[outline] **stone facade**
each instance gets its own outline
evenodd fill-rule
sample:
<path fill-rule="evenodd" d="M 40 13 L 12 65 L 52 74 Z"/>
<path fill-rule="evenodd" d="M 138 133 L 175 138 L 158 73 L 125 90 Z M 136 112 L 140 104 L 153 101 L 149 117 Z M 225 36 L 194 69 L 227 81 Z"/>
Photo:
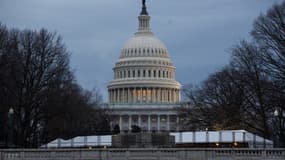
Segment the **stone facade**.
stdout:
<path fill-rule="evenodd" d="M 179 105 L 181 97 L 180 91 L 181 87 L 180 83 L 175 80 L 175 67 L 171 60 L 166 46 L 151 32 L 150 25 L 150 16 L 149 16 L 145 6 L 143 6 L 142 11 L 138 18 L 139 22 L 138 30 L 132 38 L 130 38 L 122 50 L 118 60 L 113 68 L 114 74 L 114 79 L 108 84 L 109 104 L 109 110 L 113 120 L 111 126 L 119 125 L 121 130 L 128 131 L 133 124 L 141 127 L 143 131 L 166 131 L 179 129 L 178 125 L 179 119 L 175 110 Z"/>
<path fill-rule="evenodd" d="M 160 132 L 162 133 L 133 133 L 114 135 L 112 137 L 112 147 L 119 148 L 170 148 L 175 146 L 175 136 L 173 136 L 168 133 L 164 133 Z"/>

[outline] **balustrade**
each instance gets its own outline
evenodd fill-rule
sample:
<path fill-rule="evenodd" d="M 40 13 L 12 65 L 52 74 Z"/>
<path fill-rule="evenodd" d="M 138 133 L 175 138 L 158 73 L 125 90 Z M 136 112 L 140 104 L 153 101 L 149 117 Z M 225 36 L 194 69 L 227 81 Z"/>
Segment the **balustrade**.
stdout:
<path fill-rule="evenodd" d="M 160 159 L 179 160 L 191 159 L 200 160 L 205 160 L 209 159 L 214 160 L 226 159 L 228 160 L 243 159 L 258 160 L 262 159 L 271 160 L 284 160 L 285 156 L 285 149 L 224 149 L 223 148 L 219 149 L 208 148 L 207 150 L 200 148 L 194 149 L 164 148 L 160 148 L 152 149 L 148 148 L 136 149 L 123 149 L 106 148 L 102 149 L 20 149 L 0 150 L 0 156 L 1 160 L 72 160 L 84 160 L 88 159 L 97 160 L 101 159 L 108 160 L 117 159 L 115 160 L 135 159 L 156 160 Z"/>

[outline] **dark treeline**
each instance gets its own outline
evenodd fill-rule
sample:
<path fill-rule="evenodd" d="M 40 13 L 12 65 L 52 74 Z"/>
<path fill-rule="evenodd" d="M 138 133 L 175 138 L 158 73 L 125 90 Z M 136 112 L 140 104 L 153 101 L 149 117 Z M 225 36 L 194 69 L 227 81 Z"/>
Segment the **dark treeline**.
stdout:
<path fill-rule="evenodd" d="M 189 99 L 191 108 L 184 107 L 183 113 L 187 115 L 186 126 L 190 129 L 199 130 L 207 128 L 215 130 L 228 129 L 244 129 L 268 138 L 276 140 L 281 146 L 285 147 L 285 83 L 285 1 L 281 4 L 276 4 L 264 15 L 260 15 L 255 21 L 251 33 L 253 41 L 242 41 L 231 49 L 231 56 L 230 63 L 215 73 L 211 74 L 207 79 L 198 86 L 188 86 L 183 89 L 185 94 Z"/>
<path fill-rule="evenodd" d="M 69 63 L 69 53 L 66 49 L 60 37 L 55 33 L 51 33 L 44 29 L 38 31 L 11 29 L 0 23 L 0 143 L 16 147 L 36 147 L 56 138 L 68 138 L 80 135 L 103 134 L 109 131 L 108 119 L 104 111 L 99 106 L 102 102 L 102 98 L 99 92 L 96 90 L 89 91 L 84 89 L 77 83 L 73 73 L 70 68 Z M 7 114 L 11 108 L 15 112 L 12 114 Z"/>

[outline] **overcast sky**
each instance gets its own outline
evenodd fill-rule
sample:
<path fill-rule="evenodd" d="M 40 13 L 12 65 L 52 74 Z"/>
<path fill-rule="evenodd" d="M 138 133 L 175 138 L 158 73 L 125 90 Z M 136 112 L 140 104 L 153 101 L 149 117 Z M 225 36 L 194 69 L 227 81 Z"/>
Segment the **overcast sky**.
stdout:
<path fill-rule="evenodd" d="M 113 77 L 112 68 L 120 53 L 120 50 L 128 39 L 136 32 L 138 23 L 137 17 L 141 9 L 141 0 L 0 0 L 0 21 L 10 27 L 14 27 L 22 29 L 36 29 L 45 28 L 51 31 L 55 31 L 61 35 L 68 49 L 71 53 L 71 66 L 75 72 L 78 82 L 85 88 L 90 89 L 94 87 L 98 87 L 106 99 L 107 91 L 106 87 L 108 83 Z M 205 79 L 209 74 L 214 72 L 227 63 L 229 59 L 229 49 L 243 39 L 249 39 L 249 33 L 252 27 L 252 23 L 257 16 L 263 13 L 275 3 L 279 3 L 283 0 L 147 0 L 148 11 L 151 16 L 151 26 L 152 30 L 167 46 L 172 60 L 176 66 L 176 79 L 184 85 L 191 83 L 197 84 Z"/>

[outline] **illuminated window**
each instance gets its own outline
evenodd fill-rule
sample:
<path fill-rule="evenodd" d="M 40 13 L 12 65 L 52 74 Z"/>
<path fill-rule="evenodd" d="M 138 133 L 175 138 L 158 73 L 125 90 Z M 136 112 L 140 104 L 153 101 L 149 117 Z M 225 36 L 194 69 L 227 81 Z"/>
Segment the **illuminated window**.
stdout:
<path fill-rule="evenodd" d="M 143 89 L 143 94 L 142 92 L 144 98 L 145 96 L 146 98 L 146 89 Z"/>
<path fill-rule="evenodd" d="M 149 98 L 150 96 L 151 98 L 151 90 L 149 89 L 147 94 Z"/>
<path fill-rule="evenodd" d="M 137 96 L 140 97 L 141 95 L 141 91 L 139 90 L 137 90 Z"/>
<path fill-rule="evenodd" d="M 133 97 L 135 93 L 135 89 L 132 89 L 132 95 Z"/>

